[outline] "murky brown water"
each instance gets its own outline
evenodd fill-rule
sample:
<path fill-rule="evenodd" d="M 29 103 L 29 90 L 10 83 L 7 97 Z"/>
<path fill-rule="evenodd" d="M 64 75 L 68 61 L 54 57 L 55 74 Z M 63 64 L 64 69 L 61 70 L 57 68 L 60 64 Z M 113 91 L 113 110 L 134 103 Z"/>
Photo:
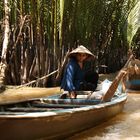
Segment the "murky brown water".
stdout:
<path fill-rule="evenodd" d="M 91 129 L 87 130 L 68 139 L 69 140 L 140 140 L 140 93 L 138 94 L 130 94 L 128 95 L 128 99 L 125 105 L 123 112 L 111 119 L 106 122 Z"/>

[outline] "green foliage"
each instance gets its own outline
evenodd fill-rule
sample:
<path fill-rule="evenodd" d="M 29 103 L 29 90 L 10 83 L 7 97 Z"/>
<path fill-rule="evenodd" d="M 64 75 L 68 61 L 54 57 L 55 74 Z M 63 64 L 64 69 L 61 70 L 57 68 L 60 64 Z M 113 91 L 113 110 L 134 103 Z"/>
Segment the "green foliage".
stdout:
<path fill-rule="evenodd" d="M 10 0 L 10 37 L 9 49 L 7 57 L 9 68 L 7 76 L 9 77 L 7 83 L 17 84 L 21 84 L 42 76 L 47 74 L 61 66 L 64 58 L 67 51 L 71 50 L 79 44 L 83 44 L 97 55 L 98 59 L 98 64 L 99 66 L 104 64 L 108 66 L 108 72 L 113 72 L 121 68 L 125 62 L 129 43 L 129 47 L 134 36 L 135 35 L 140 23 L 140 15 L 139 17 L 140 9 L 140 2 L 137 0 L 17 0 Z M 3 25 L 4 14 L 3 1 L 1 1 L 0 4 L 0 46 L 2 43 L 2 34 L 4 30 Z M 16 61 L 18 58 L 18 66 L 16 69 L 14 68 Z M 40 85 L 45 85 L 47 81 L 43 81 Z M 20 39 L 17 40 L 19 34 Z M 24 24 L 24 17 L 26 17 Z M 23 28 L 21 29 L 22 25 L 23 23 Z"/>
<path fill-rule="evenodd" d="M 131 43 L 133 38 L 140 26 L 140 1 L 136 1 L 134 7 L 131 11 L 128 18 L 128 24 L 127 37 L 129 45 L 131 46 Z"/>

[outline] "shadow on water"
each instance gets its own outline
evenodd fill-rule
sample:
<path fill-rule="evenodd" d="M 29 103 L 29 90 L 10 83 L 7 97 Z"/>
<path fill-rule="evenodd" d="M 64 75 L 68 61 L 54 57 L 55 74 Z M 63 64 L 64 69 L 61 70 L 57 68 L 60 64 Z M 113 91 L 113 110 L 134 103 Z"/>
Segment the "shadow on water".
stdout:
<path fill-rule="evenodd" d="M 128 99 L 125 105 L 123 112 L 109 120 L 103 123 L 102 124 L 90 129 L 78 134 L 77 134 L 67 140 L 140 140 L 140 94 L 129 94 L 128 97 Z"/>

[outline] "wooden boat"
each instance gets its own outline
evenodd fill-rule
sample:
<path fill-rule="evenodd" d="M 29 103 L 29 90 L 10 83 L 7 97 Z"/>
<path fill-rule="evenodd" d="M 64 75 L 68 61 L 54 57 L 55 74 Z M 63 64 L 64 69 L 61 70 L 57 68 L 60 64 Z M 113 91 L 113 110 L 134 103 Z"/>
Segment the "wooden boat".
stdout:
<path fill-rule="evenodd" d="M 127 84 L 126 82 L 127 89 L 134 90 L 140 90 L 140 79 L 135 79 L 127 81 Z"/>
<path fill-rule="evenodd" d="M 77 99 L 60 99 L 60 94 L 54 95 L 47 97 L 40 98 L 29 101 L 25 101 L 21 103 L 1 105 L 0 118 L 0 134 L 1 140 L 35 140 L 48 139 L 46 140 L 55 139 L 63 139 L 73 135 L 74 134 L 84 130 L 92 127 L 106 120 L 108 120 L 122 111 L 125 103 L 127 99 L 127 94 L 121 92 L 121 88 L 119 85 L 116 91 L 110 99 L 106 101 L 98 98 L 94 98 L 99 94 L 104 92 L 103 88 L 110 84 L 104 84 L 107 82 L 104 82 L 101 89 L 96 91 L 97 92 L 92 93 L 88 91 L 80 92 L 79 90 Z"/>
<path fill-rule="evenodd" d="M 63 139 L 73 135 L 74 134 L 94 126 L 106 120 L 107 120 L 121 112 L 127 99 L 127 94 L 122 92 L 121 86 L 118 86 L 122 77 L 127 74 L 123 69 L 126 68 L 131 58 L 130 58 L 122 69 L 115 78 L 112 83 L 107 80 L 101 84 L 102 86 L 94 92 L 89 91 L 81 92 L 79 90 L 78 94 L 77 99 L 70 99 L 68 98 L 64 99 L 60 99 L 60 94 L 47 97 L 43 97 L 48 95 L 45 89 L 42 90 L 42 93 L 38 94 L 40 93 L 36 90 L 30 91 L 35 93 L 30 95 L 29 90 L 27 93 L 20 89 L 17 91 L 15 95 L 11 95 L 13 90 L 1 93 L 0 98 L 0 136 L 2 140 L 42 140 L 59 139 Z M 49 96 L 52 94 L 52 89 L 48 89 Z"/>

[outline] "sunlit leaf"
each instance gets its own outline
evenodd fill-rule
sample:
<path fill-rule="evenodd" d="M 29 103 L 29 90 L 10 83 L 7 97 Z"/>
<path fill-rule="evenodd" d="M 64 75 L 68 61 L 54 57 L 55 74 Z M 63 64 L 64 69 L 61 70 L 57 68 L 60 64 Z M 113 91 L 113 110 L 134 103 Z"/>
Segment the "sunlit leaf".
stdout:
<path fill-rule="evenodd" d="M 137 3 L 130 13 L 128 19 L 128 24 L 127 37 L 129 45 L 131 45 L 132 40 L 137 31 L 140 26 L 140 1 L 138 2 Z"/>

